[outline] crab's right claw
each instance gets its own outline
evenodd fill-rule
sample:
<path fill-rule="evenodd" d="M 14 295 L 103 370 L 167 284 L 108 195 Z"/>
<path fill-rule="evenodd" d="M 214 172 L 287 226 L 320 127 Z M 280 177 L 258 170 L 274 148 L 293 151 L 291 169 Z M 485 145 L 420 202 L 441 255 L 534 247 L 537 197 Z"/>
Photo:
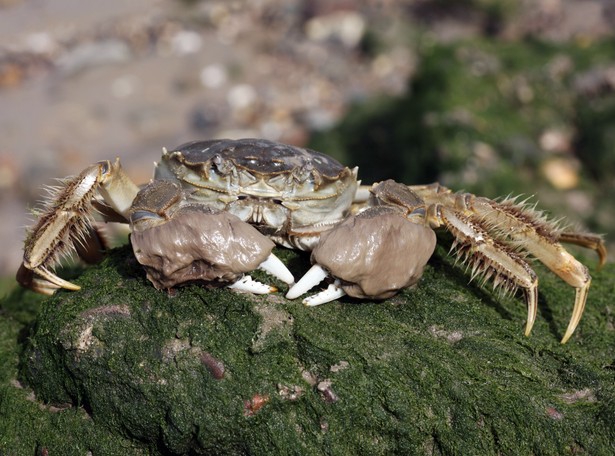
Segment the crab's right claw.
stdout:
<path fill-rule="evenodd" d="M 350 217 L 334 228 L 322 235 L 319 243 L 313 251 L 311 259 L 314 265 L 286 294 L 289 299 L 297 298 L 328 277 L 335 279 L 326 290 L 304 299 L 304 305 L 313 306 L 337 299 L 345 295 L 358 298 L 385 299 L 394 295 L 400 290 L 416 283 L 422 274 L 425 265 L 432 254 L 436 243 L 435 233 L 427 226 L 408 220 L 400 211 L 384 206 L 377 206 L 368 209 L 355 216 Z"/>
<path fill-rule="evenodd" d="M 287 299 L 295 299 L 306 293 L 311 289 L 319 284 L 329 276 L 328 272 L 316 263 L 296 284 L 289 289 L 286 295 Z M 309 306 L 314 306 L 326 303 L 340 298 L 346 294 L 340 284 L 340 280 L 336 279 L 336 284 L 331 284 L 326 290 L 311 296 L 304 299 L 303 303 Z"/>

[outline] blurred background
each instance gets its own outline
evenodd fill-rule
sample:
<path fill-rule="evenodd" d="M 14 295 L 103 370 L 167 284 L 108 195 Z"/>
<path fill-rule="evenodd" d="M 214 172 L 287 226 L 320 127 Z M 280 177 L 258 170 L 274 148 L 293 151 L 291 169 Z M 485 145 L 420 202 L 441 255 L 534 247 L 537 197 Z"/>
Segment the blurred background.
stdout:
<path fill-rule="evenodd" d="M 163 146 L 172 147 L 193 139 L 260 137 L 313 148 L 333 155 L 347 165 L 359 165 L 364 184 L 390 177 L 408 183 L 425 183 L 437 180 L 450 187 L 494 197 L 517 193 L 530 196 L 555 217 L 565 216 L 575 228 L 605 233 L 612 253 L 615 227 L 615 3 L 611 0 L 191 0 L 85 2 L 78 0 L 0 0 L 0 277 L 12 277 L 20 262 L 24 228 L 32 222 L 27 212 L 42 195 L 41 187 L 60 177 L 78 173 L 90 163 L 119 156 L 135 182 L 146 183 Z"/>

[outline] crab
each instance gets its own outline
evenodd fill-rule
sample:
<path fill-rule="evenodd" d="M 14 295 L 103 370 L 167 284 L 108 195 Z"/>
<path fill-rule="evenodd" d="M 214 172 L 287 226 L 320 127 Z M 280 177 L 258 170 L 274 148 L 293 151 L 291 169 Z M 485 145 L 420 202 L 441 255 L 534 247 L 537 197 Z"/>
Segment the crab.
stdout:
<path fill-rule="evenodd" d="M 476 276 L 507 292 L 522 291 L 527 305 L 526 335 L 530 334 L 537 314 L 538 280 L 526 257 L 535 257 L 577 291 L 572 316 L 561 343 L 565 343 L 575 331 L 583 313 L 591 281 L 588 269 L 563 248 L 562 243 L 576 244 L 597 251 L 601 266 L 606 262 L 606 250 L 601 236 L 561 230 L 537 211 L 512 198 L 496 201 L 466 193 L 456 193 L 439 184 L 409 186 L 389 180 L 365 187 L 357 179 L 358 168 L 350 169 L 323 153 L 261 139 L 219 140 L 189 142 L 162 154 L 151 181 L 141 188 L 132 182 L 117 160 L 94 163 L 75 177 L 62 180 L 60 185 L 49 189 L 50 194 L 26 236 L 23 261 L 16 278 L 23 286 L 44 294 L 53 294 L 57 289 L 77 290 L 81 287 L 59 277 L 54 271 L 63 257 L 75 253 L 86 262 L 99 262 L 106 245 L 97 220 L 129 223 L 133 253 L 155 288 L 170 291 L 181 285 L 196 282 L 212 286 L 226 286 L 241 292 L 264 294 L 278 291 L 275 287 L 251 279 L 250 272 L 260 268 L 289 286 L 285 297 L 295 300 L 326 279 L 328 287 L 302 300 L 307 306 L 316 306 L 345 296 L 383 300 L 418 282 L 437 244 L 436 229 L 452 233 L 452 254 Z M 291 271 L 272 253 L 275 245 L 311 252 L 312 268 L 296 283 Z"/>

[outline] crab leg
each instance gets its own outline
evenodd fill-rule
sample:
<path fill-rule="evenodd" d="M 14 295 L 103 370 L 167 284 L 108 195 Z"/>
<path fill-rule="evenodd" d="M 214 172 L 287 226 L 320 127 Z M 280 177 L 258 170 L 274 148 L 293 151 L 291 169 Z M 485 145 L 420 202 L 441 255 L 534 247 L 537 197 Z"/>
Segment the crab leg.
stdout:
<path fill-rule="evenodd" d="M 560 234 L 536 213 L 510 201 L 501 203 L 497 203 L 486 198 L 466 197 L 466 203 L 469 210 L 483 219 L 484 223 L 493 227 L 492 231 L 499 233 L 504 237 L 521 246 L 544 264 L 557 275 L 576 290 L 574 306 L 570 321 L 561 343 L 566 343 L 577 327 L 584 310 L 591 281 L 591 277 L 586 266 L 578 261 L 564 249 L 559 240 L 593 248 L 598 252 L 602 264 L 606 254 L 606 250 L 599 236 L 589 236 L 570 233 Z"/>
<path fill-rule="evenodd" d="M 427 220 L 434 229 L 443 226 L 456 237 L 453 246 L 458 257 L 472 268 L 472 278 L 481 275 L 486 280 L 493 277 L 494 287 L 501 286 L 511 291 L 518 287 L 524 290 L 528 313 L 525 331 L 525 336 L 529 335 L 534 324 L 537 312 L 537 294 L 538 280 L 530 266 L 520 257 L 503 244 L 493 239 L 482 227 L 460 212 L 445 206 L 436 204 L 428 207 L 427 214 Z"/>
<path fill-rule="evenodd" d="M 607 251 L 602 236 L 593 234 L 570 232 L 563 232 L 558 234 L 558 241 L 561 242 L 577 245 L 582 247 L 594 250 L 599 256 L 598 270 L 606 263 L 607 257 Z"/>
<path fill-rule="evenodd" d="M 54 190 L 36 224 L 30 231 L 25 242 L 23 262 L 16 279 L 23 285 L 43 294 L 52 294 L 58 287 L 77 291 L 80 287 L 58 277 L 51 271 L 61 258 L 75 250 L 82 256 L 95 258 L 98 253 L 90 251 L 100 244 L 90 237 L 100 235 L 93 226 L 93 200 L 98 191 L 113 210 L 126 219 L 127 211 L 138 190 L 122 170 L 118 160 L 112 164 L 108 161 L 99 162 L 88 167 L 77 176 L 65 182 L 63 186 Z"/>

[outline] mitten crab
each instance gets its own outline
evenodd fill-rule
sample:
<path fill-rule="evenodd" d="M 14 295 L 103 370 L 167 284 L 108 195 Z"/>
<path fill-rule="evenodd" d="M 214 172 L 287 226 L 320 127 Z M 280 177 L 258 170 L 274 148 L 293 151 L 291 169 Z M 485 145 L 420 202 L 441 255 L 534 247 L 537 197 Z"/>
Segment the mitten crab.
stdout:
<path fill-rule="evenodd" d="M 155 164 L 154 178 L 141 189 L 132 182 L 118 162 L 100 161 L 54 188 L 26 237 L 23 262 L 16 276 L 21 285 L 49 295 L 58 289 L 79 290 L 79 286 L 57 276 L 53 270 L 61 258 L 74 252 L 88 263 L 98 261 L 106 244 L 96 224 L 97 220 L 129 223 L 133 252 L 155 288 L 170 290 L 179 285 L 196 282 L 254 293 L 273 293 L 277 288 L 252 280 L 248 274 L 259 267 L 289 285 L 286 297 L 294 300 L 327 278 L 328 288 L 304 299 L 305 305 L 319 305 L 347 295 L 358 298 L 384 299 L 418 282 L 436 244 L 435 229 L 444 229 L 453 235 L 452 253 L 472 270 L 472 278 L 478 276 L 507 291 L 523 290 L 528 311 L 525 334 L 529 335 L 537 313 L 538 279 L 525 256 L 534 256 L 576 290 L 573 313 L 562 342 L 566 342 L 574 332 L 583 313 L 591 280 L 588 270 L 562 247 L 561 243 L 572 243 L 597 251 L 601 266 L 606 260 L 606 251 L 601 236 L 560 230 L 538 212 L 509 198 L 499 202 L 465 193 L 455 193 L 439 184 L 407 186 L 390 180 L 364 187 L 357 179 L 357 168 L 350 169 L 323 153 L 260 139 L 198 141 L 184 144 L 171 151 L 164 150 L 160 163 Z M 293 275 L 272 252 L 274 244 L 311 252 L 312 267 L 296 284 Z"/>

